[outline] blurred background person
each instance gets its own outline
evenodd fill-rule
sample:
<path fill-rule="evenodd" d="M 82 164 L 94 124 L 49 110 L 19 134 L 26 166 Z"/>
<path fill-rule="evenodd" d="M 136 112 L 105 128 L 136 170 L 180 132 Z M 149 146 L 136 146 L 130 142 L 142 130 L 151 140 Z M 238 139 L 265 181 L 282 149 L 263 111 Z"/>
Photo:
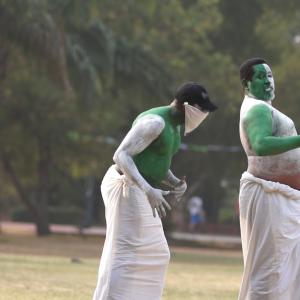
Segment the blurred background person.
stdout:
<path fill-rule="evenodd" d="M 201 224 L 205 223 L 206 219 L 205 218 L 205 212 L 203 208 L 203 201 L 201 197 L 197 196 L 193 196 L 188 200 L 187 207 L 189 214 L 189 223 L 188 227 L 189 231 L 194 232 L 199 228 L 199 224 Z"/>

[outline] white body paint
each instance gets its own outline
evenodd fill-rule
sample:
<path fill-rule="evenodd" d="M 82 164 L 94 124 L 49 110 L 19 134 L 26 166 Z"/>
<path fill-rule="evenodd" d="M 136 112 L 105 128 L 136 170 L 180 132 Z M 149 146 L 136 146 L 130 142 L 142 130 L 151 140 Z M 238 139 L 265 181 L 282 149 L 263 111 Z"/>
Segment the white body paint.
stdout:
<path fill-rule="evenodd" d="M 153 215 L 155 216 L 155 209 L 156 209 L 160 217 L 165 216 L 166 214 L 164 206 L 171 210 L 171 208 L 164 198 L 164 196 L 170 193 L 170 191 L 164 191 L 160 189 L 153 188 L 143 177 L 139 172 L 134 162 L 132 157 L 137 154 L 142 152 L 145 149 L 160 135 L 164 128 L 165 124 L 162 117 L 155 115 L 146 115 L 137 121 L 128 133 L 114 154 L 113 159 L 119 168 L 128 178 L 139 186 L 146 194 L 153 211 Z M 176 185 L 181 181 L 173 175 L 170 170 L 166 179 L 170 186 Z M 186 188 L 186 184 L 184 183 L 177 187 L 178 190 L 181 186 L 181 191 L 176 190 L 172 191 L 172 194 L 177 192 L 178 196 L 184 188 L 183 194 Z"/>
<path fill-rule="evenodd" d="M 134 182 L 143 190 L 147 193 L 152 188 L 144 178 L 142 177 L 134 163 L 132 157 L 137 154 L 142 152 L 144 150 L 160 135 L 163 130 L 165 125 L 164 120 L 160 116 L 154 115 L 147 115 L 136 122 L 136 123 L 130 130 L 127 134 L 122 142 L 114 154 L 113 159 L 122 172 L 129 178 Z"/>
<path fill-rule="evenodd" d="M 270 99 L 271 101 L 274 100 L 275 96 L 275 85 L 274 78 L 272 72 L 270 68 L 267 64 L 263 64 L 264 67 L 267 73 L 269 84 L 270 82 L 270 87 L 267 89 L 268 91 L 271 90 L 271 97 Z"/>
<path fill-rule="evenodd" d="M 187 188 L 187 184 L 186 183 L 185 178 L 181 179 L 181 180 L 174 175 L 171 170 L 168 170 L 167 176 L 163 182 L 163 184 L 164 184 L 172 188 L 171 193 L 175 200 L 180 201 Z"/>
<path fill-rule="evenodd" d="M 248 161 L 248 172 L 257 177 L 272 181 L 279 182 L 289 185 L 297 189 L 300 189 L 300 147 L 293 150 L 287 151 L 281 154 L 264 156 L 257 156 L 251 148 L 248 140 L 246 131 L 244 127 L 244 118 L 247 113 L 253 106 L 262 104 L 267 106 L 272 112 L 273 125 L 272 136 L 295 136 L 297 133 L 293 121 L 288 117 L 264 101 L 258 100 L 245 96 L 241 109 L 240 116 L 240 136 L 243 147 L 247 155 Z"/>

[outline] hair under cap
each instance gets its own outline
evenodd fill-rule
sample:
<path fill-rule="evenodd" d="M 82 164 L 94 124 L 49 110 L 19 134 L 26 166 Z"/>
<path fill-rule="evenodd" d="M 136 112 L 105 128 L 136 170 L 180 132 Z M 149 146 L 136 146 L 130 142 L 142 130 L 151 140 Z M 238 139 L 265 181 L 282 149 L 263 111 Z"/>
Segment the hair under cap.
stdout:
<path fill-rule="evenodd" d="M 251 80 L 254 73 L 253 66 L 259 64 L 267 63 L 264 59 L 260 58 L 251 58 L 242 63 L 240 67 L 240 78 L 243 85 L 244 86 L 246 86 L 246 83 Z"/>

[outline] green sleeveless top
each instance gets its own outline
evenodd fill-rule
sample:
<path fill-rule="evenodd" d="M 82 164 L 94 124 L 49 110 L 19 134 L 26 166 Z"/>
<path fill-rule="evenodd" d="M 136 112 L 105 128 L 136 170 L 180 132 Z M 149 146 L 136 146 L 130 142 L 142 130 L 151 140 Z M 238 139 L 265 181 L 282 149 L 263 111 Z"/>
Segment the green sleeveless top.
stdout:
<path fill-rule="evenodd" d="M 146 115 L 157 115 L 163 118 L 165 123 L 165 126 L 159 137 L 152 142 L 145 150 L 138 154 L 133 157 L 133 159 L 139 171 L 148 183 L 157 188 L 161 182 L 166 176 L 169 169 L 170 169 L 172 157 L 178 150 L 181 142 L 180 131 L 180 125 L 176 124 L 173 119 L 171 115 L 171 106 L 162 106 L 164 107 L 159 107 L 148 110 L 140 114 L 136 119 L 133 124 L 140 118 Z"/>

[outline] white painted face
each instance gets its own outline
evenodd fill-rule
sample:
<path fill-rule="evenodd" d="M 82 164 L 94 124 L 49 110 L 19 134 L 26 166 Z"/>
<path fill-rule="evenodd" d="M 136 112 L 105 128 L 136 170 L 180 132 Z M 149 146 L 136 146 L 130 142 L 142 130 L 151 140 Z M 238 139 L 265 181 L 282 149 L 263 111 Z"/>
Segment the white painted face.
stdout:
<path fill-rule="evenodd" d="M 275 85 L 274 78 L 272 72 L 270 68 L 267 64 L 263 64 L 263 65 L 265 68 L 267 75 L 268 80 L 270 85 L 269 88 L 268 88 L 265 90 L 270 92 L 270 100 L 274 100 L 275 96 Z"/>
<path fill-rule="evenodd" d="M 209 112 L 204 112 L 197 108 L 188 104 L 187 102 L 184 103 L 185 111 L 185 130 L 184 134 L 185 136 L 188 132 L 189 133 L 198 127 L 204 120 L 207 116 L 208 116 Z"/>

